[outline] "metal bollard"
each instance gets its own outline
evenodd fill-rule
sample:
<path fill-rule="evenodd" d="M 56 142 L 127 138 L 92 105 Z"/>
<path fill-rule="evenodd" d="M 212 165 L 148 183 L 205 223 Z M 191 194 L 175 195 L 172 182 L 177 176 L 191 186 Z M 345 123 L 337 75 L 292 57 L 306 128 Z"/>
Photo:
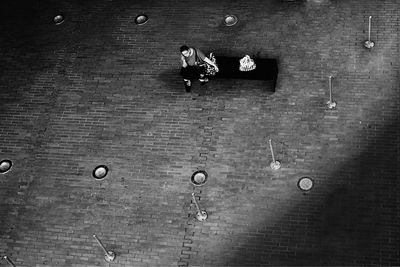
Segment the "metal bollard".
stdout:
<path fill-rule="evenodd" d="M 195 194 L 196 193 L 192 193 L 192 197 L 197 209 L 196 218 L 199 221 L 205 221 L 208 217 L 208 215 L 206 211 L 205 210 L 201 210 L 199 205 L 196 199 Z"/>
<path fill-rule="evenodd" d="M 105 254 L 105 259 L 107 262 L 111 262 L 115 260 L 116 254 L 112 251 L 107 251 L 103 244 L 102 243 L 96 235 L 94 234 L 93 236 L 96 240 L 100 246 L 103 250 Z"/>
<path fill-rule="evenodd" d="M 11 260 L 8 256 L 4 255 L 6 256 L 3 256 L 3 260 L 4 259 L 8 262 L 10 266 L 16 267 L 16 266 Z"/>
<path fill-rule="evenodd" d="M 368 40 L 364 42 L 364 46 L 369 49 L 373 48 L 375 44 L 372 40 L 371 42 L 371 22 L 372 16 L 369 16 L 369 20 L 368 35 Z"/>
<path fill-rule="evenodd" d="M 335 109 L 337 105 L 337 104 L 332 98 L 332 76 L 329 76 L 329 102 L 328 100 L 327 105 L 328 109 Z"/>
<path fill-rule="evenodd" d="M 271 139 L 269 139 L 269 144 L 272 156 L 273 161 L 270 164 L 271 169 L 276 170 L 280 169 L 281 168 L 281 164 L 280 162 L 275 160 L 275 158 L 273 150 L 272 143 Z"/>

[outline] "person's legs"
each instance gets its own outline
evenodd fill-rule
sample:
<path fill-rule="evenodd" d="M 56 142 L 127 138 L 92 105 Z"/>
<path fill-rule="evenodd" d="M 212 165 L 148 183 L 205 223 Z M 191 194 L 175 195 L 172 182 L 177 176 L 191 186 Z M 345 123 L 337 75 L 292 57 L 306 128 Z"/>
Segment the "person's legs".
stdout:
<path fill-rule="evenodd" d="M 188 66 L 189 67 L 183 68 L 181 69 L 181 73 L 183 80 L 186 91 L 186 92 L 190 92 L 191 90 L 191 82 L 193 74 L 194 69 L 192 67 Z"/>
<path fill-rule="evenodd" d="M 201 68 L 190 66 L 181 69 L 181 73 L 184 83 L 186 91 L 186 92 L 190 92 L 191 88 L 191 81 L 195 79 L 199 79 L 201 85 L 203 85 L 207 83 L 208 81 L 208 79 L 205 74 L 205 67 Z"/>
<path fill-rule="evenodd" d="M 200 71 L 200 75 L 198 76 L 200 76 L 199 80 L 201 85 L 203 85 L 207 83 L 209 81 L 205 74 L 205 68 L 204 68 Z"/>
<path fill-rule="evenodd" d="M 187 79 L 183 79 L 185 87 L 186 92 L 190 92 L 191 90 L 191 80 Z"/>

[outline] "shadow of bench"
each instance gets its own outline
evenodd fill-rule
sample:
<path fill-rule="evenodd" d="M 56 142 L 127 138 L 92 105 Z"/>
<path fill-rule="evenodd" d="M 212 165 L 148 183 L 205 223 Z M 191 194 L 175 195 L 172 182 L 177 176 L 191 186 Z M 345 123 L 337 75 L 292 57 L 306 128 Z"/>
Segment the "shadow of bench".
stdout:
<path fill-rule="evenodd" d="M 249 71 L 239 71 L 241 57 L 232 57 L 216 56 L 216 61 L 218 65 L 219 71 L 215 76 L 215 78 L 239 79 L 258 80 L 267 80 L 273 82 L 273 86 L 272 90 L 275 92 L 276 83 L 278 74 L 278 65 L 276 59 L 269 59 L 253 58 L 256 65 L 256 69 Z"/>

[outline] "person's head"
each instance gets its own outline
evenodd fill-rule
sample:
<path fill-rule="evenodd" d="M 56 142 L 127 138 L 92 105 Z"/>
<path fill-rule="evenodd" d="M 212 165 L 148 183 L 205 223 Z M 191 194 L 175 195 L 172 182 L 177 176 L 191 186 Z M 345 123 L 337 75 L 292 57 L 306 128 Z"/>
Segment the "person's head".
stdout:
<path fill-rule="evenodd" d="M 190 53 L 189 48 L 188 46 L 184 45 L 180 47 L 180 51 L 183 56 L 188 57 Z"/>

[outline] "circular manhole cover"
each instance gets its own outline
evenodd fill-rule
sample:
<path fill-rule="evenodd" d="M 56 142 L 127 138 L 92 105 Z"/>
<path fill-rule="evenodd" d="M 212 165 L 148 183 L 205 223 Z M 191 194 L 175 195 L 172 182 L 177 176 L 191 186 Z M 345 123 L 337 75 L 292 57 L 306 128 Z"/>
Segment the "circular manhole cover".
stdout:
<path fill-rule="evenodd" d="M 108 167 L 104 165 L 100 165 L 98 166 L 94 169 L 92 174 L 95 179 L 103 179 L 107 176 L 108 172 Z"/>
<path fill-rule="evenodd" d="M 144 14 L 142 14 L 138 15 L 135 19 L 135 23 L 139 25 L 141 25 L 145 24 L 148 20 L 148 16 Z"/>
<path fill-rule="evenodd" d="M 224 19 L 224 22 L 226 26 L 232 26 L 236 24 L 238 20 L 236 16 L 232 15 L 226 15 Z"/>
<path fill-rule="evenodd" d="M 303 177 L 299 179 L 298 184 L 299 189 L 303 190 L 304 191 L 308 191 L 312 189 L 314 184 L 313 180 L 309 177 Z"/>
<path fill-rule="evenodd" d="M 63 20 L 65 20 L 63 15 L 61 14 L 56 15 L 53 19 L 53 22 L 57 25 L 59 25 L 65 21 Z"/>
<path fill-rule="evenodd" d="M 1 161 L 0 162 L 0 173 L 3 174 L 7 172 L 11 169 L 12 165 L 12 162 L 9 160 L 3 160 Z"/>
<path fill-rule="evenodd" d="M 206 171 L 204 171 L 200 170 L 202 171 L 197 171 L 192 174 L 191 178 L 191 182 L 196 186 L 201 186 L 205 184 L 208 178 L 208 175 Z"/>

